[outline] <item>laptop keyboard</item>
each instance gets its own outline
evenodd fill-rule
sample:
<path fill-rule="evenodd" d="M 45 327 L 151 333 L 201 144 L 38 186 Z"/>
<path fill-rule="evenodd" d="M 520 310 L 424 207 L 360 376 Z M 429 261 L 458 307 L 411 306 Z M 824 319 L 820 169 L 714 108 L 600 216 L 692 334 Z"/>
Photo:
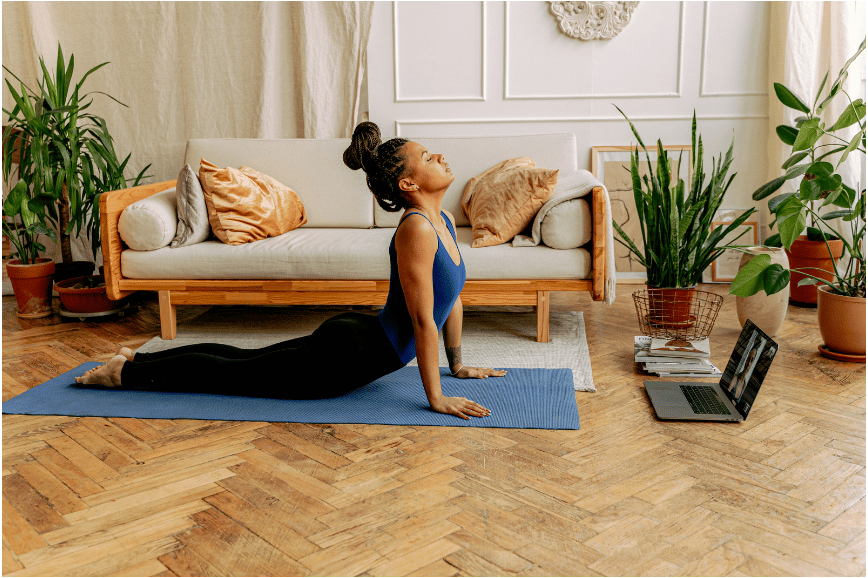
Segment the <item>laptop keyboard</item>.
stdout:
<path fill-rule="evenodd" d="M 680 387 L 692 410 L 697 414 L 711 414 L 715 415 L 719 414 L 728 415 L 729 411 L 725 405 L 720 400 L 715 389 L 710 386 L 689 386 L 681 385 Z"/>

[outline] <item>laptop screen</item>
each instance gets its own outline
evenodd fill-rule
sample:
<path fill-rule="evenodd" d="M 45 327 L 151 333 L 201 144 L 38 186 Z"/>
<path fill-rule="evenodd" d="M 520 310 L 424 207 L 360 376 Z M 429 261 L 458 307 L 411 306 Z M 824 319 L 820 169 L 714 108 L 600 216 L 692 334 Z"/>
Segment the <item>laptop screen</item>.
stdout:
<path fill-rule="evenodd" d="M 755 400 L 759 390 L 778 348 L 777 344 L 751 321 L 747 320 L 740 335 L 719 384 L 742 417 L 746 418 Z"/>

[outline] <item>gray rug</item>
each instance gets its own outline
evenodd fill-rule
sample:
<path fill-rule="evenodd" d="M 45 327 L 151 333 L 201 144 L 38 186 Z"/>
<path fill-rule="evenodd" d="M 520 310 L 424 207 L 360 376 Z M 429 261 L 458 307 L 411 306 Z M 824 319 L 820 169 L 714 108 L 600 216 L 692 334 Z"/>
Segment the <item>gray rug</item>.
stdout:
<path fill-rule="evenodd" d="M 503 307 L 475 308 L 465 307 L 462 337 L 462 360 L 469 365 L 486 367 L 572 369 L 575 391 L 595 391 L 582 312 L 550 312 L 550 343 L 536 343 L 536 314 L 531 307 Z M 255 348 L 310 334 L 324 321 L 347 308 L 327 307 L 216 307 L 188 322 L 179 324 L 177 339 L 165 341 L 157 337 L 144 344 L 137 351 L 152 352 L 179 346 L 205 342 L 227 344 L 245 348 Z M 440 365 L 446 368 L 447 362 L 441 336 Z M 375 315 L 377 308 L 356 308 Z M 410 365 L 416 365 L 415 359 Z"/>

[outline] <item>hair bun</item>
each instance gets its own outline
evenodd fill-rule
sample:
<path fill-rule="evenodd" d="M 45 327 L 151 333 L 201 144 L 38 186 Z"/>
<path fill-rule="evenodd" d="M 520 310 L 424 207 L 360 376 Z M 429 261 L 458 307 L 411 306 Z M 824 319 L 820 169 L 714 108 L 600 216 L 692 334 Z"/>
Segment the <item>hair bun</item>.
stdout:
<path fill-rule="evenodd" d="M 354 130 L 351 144 L 345 151 L 343 157 L 344 162 L 350 169 L 355 170 L 362 168 L 377 156 L 377 147 L 382 143 L 380 129 L 375 123 L 368 121 L 359 124 Z"/>

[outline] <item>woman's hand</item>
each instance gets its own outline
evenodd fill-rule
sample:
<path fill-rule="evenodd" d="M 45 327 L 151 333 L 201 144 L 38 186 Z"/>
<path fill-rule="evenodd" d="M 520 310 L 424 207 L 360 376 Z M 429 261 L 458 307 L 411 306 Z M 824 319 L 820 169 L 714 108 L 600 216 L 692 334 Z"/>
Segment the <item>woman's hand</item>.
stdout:
<path fill-rule="evenodd" d="M 452 374 L 453 377 L 465 379 L 470 378 L 475 378 L 484 379 L 490 376 L 500 377 L 505 375 L 508 371 L 504 370 L 500 370 L 489 368 L 481 368 L 477 367 L 461 366 L 458 371 Z"/>
<path fill-rule="evenodd" d="M 432 409 L 437 412 L 447 414 L 455 415 L 469 421 L 471 417 L 484 417 L 491 414 L 490 410 L 471 400 L 461 397 L 448 397 L 443 396 L 430 403 Z"/>

